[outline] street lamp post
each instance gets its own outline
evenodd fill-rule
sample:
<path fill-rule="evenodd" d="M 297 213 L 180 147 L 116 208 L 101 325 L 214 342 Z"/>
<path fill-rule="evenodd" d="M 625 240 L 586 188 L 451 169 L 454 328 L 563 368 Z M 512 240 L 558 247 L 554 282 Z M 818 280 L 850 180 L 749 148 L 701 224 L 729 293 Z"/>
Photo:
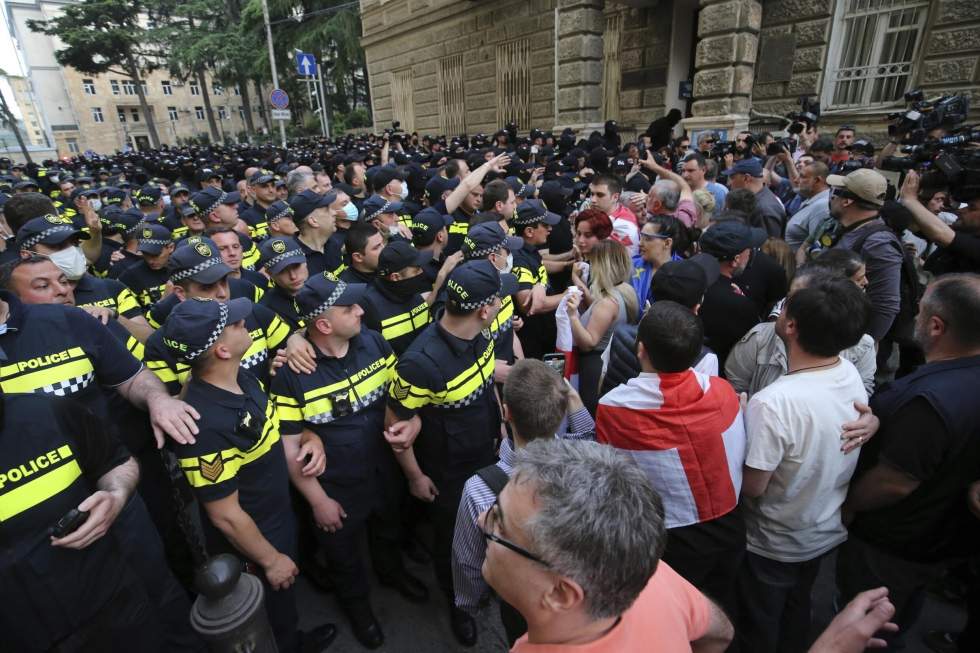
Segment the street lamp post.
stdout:
<path fill-rule="evenodd" d="M 262 8 L 265 27 L 266 31 L 269 56 L 273 86 L 279 88 L 278 76 L 276 67 L 272 35 L 267 0 L 262 0 Z M 282 147 L 286 148 L 286 134 L 284 121 L 278 120 Z"/>

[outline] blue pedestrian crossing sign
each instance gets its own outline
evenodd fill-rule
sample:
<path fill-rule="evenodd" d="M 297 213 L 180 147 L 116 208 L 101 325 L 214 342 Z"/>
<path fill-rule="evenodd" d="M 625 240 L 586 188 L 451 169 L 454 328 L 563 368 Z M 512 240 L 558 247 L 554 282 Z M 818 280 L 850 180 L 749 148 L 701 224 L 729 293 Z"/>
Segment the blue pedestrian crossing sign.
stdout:
<path fill-rule="evenodd" d="M 317 65 L 315 57 L 313 54 L 309 53 L 297 52 L 295 58 L 295 60 L 297 71 L 300 75 L 310 77 L 317 75 Z"/>

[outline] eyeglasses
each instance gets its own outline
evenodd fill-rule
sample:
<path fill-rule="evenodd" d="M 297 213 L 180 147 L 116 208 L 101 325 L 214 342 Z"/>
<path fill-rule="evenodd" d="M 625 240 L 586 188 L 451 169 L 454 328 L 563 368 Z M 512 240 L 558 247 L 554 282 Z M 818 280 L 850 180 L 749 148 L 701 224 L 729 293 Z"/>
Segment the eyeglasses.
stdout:
<path fill-rule="evenodd" d="M 664 240 L 672 238 L 667 234 L 656 233 L 658 234 L 652 234 L 644 232 L 639 233 L 641 240 Z"/>
<path fill-rule="evenodd" d="M 484 537 L 489 541 L 495 542 L 528 559 L 550 568 L 551 565 L 536 555 L 519 546 L 499 537 L 492 532 L 497 518 L 499 500 L 499 496 L 487 512 L 481 528 Z"/>

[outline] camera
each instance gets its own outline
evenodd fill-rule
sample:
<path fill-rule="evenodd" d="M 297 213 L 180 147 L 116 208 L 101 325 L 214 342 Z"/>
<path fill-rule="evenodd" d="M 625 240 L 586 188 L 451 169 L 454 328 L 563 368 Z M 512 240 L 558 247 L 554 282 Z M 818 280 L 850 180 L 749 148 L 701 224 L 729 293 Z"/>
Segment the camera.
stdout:
<path fill-rule="evenodd" d="M 708 156 L 713 159 L 723 159 L 726 154 L 734 154 L 736 150 L 735 142 L 727 141 L 716 141 L 709 152 Z"/>
<path fill-rule="evenodd" d="M 767 156 L 777 156 L 785 150 L 790 154 L 794 154 L 796 147 L 796 140 L 788 137 L 776 140 L 769 144 L 766 149 Z"/>
<path fill-rule="evenodd" d="M 817 123 L 821 112 L 819 102 L 806 96 L 800 97 L 801 111 L 788 113 L 786 117 L 791 123 L 786 131 L 791 134 L 799 134 L 812 127 Z"/>
<path fill-rule="evenodd" d="M 932 99 L 924 99 L 922 90 L 915 90 L 905 94 L 905 99 L 909 106 L 906 110 L 890 114 L 886 117 L 891 123 L 888 128 L 889 137 L 902 138 L 902 144 L 920 144 L 924 142 L 931 131 L 938 129 L 952 129 L 966 120 L 969 108 L 969 97 L 959 94 L 942 96 Z"/>

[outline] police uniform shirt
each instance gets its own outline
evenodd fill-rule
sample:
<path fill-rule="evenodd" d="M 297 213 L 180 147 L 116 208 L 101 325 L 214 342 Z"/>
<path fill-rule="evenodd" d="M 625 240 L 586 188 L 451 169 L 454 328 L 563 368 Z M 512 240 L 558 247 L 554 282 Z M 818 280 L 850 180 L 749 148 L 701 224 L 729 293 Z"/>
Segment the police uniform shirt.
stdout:
<path fill-rule="evenodd" d="M 348 230 L 338 228 L 329 238 L 325 247 L 326 265 L 333 266 L 329 271 L 335 276 L 339 276 L 347 266 L 345 264 L 343 260 L 343 248 L 345 243 Z M 301 248 L 304 245 L 300 241 Z"/>
<path fill-rule="evenodd" d="M 288 325 L 269 309 L 260 305 L 255 305 L 252 312 L 245 319 L 245 326 L 252 340 L 251 345 L 242 359 L 241 368 L 250 371 L 267 388 L 270 380 L 269 361 L 274 358 L 279 347 L 284 345 L 290 331 Z M 158 329 L 147 339 L 145 347 L 145 361 L 147 366 L 166 386 L 170 395 L 176 395 L 185 383 L 190 372 L 190 365 L 178 360 L 164 342 L 162 330 Z"/>
<path fill-rule="evenodd" d="M 422 272 L 427 281 L 431 284 L 435 283 L 438 273 L 442 266 L 445 260 L 444 254 L 443 257 L 439 259 L 432 258 L 422 266 Z"/>
<path fill-rule="evenodd" d="M 255 204 L 242 211 L 239 212 L 239 217 L 249 226 L 250 236 L 253 240 L 261 241 L 269 236 L 268 223 L 265 214 L 265 208 Z"/>
<path fill-rule="evenodd" d="M 305 323 L 300 314 L 299 309 L 294 297 L 290 295 L 277 286 L 275 286 L 263 294 L 259 304 L 271 310 L 281 318 L 289 327 L 292 332 L 303 327 Z"/>
<path fill-rule="evenodd" d="M 535 285 L 541 284 L 547 287 L 548 277 L 542 258 L 536 247 L 525 242 L 524 247 L 513 252 L 513 267 L 512 272 L 517 278 L 519 290 L 529 290 Z"/>
<path fill-rule="evenodd" d="M 98 277 L 103 278 L 107 276 L 111 265 L 111 256 L 113 252 L 123 247 L 123 244 L 103 236 L 101 250 L 99 256 L 95 263 L 90 265 L 90 269 L 93 274 Z"/>
<path fill-rule="evenodd" d="M 108 308 L 115 311 L 121 316 L 128 318 L 132 318 L 142 315 L 142 308 L 135 294 L 127 287 L 118 280 L 110 279 L 101 279 L 87 273 L 78 280 L 74 290 L 75 305 L 79 307 L 88 306 L 95 306 Z"/>
<path fill-rule="evenodd" d="M 163 324 L 173 309 L 180 301 L 176 294 L 170 294 L 154 304 L 146 314 L 147 320 L 152 328 L 159 329 Z M 264 293 L 248 282 L 238 278 L 227 276 L 230 299 L 246 298 L 254 303 L 258 303 Z"/>
<path fill-rule="evenodd" d="M 428 326 L 398 360 L 389 390 L 388 406 L 401 419 L 408 419 L 418 414 L 422 421 L 422 430 L 415 442 L 415 452 L 422 470 L 438 484 L 439 479 L 460 479 L 493 462 L 493 443 L 499 432 L 499 411 L 491 388 L 495 363 L 493 342 L 486 330 L 468 342 L 451 334 L 437 322 Z"/>
<path fill-rule="evenodd" d="M 251 237 L 241 233 L 237 233 L 242 249 L 242 268 L 251 270 L 255 268 L 260 258 L 260 250 Z"/>
<path fill-rule="evenodd" d="M 253 301 L 258 302 L 266 290 L 271 289 L 273 284 L 269 278 L 259 272 L 250 269 L 240 268 L 240 279 L 253 285 L 258 291 Z"/>
<path fill-rule="evenodd" d="M 142 368 L 142 364 L 97 320 L 78 308 L 61 305 L 26 305 L 9 292 L 0 290 L 0 298 L 8 304 L 10 313 L 6 324 L 7 330 L 0 337 L 0 347 L 7 357 L 0 367 L 0 387 L 4 394 L 21 393 L 36 393 L 70 397 L 80 400 L 100 418 L 108 418 L 105 395 L 101 387 L 113 388 L 133 378 Z"/>
<path fill-rule="evenodd" d="M 3 423 L 0 432 L 0 540 L 3 544 L 3 554 L 0 558 L 0 631 L 3 651 L 46 651 L 85 626 L 124 587 L 138 582 L 128 565 L 120 563 L 121 555 L 114 537 L 101 537 L 81 551 L 51 546 L 47 530 L 94 492 L 98 478 L 129 459 L 129 453 L 107 433 L 103 423 L 77 401 L 34 394 L 5 394 L 3 400 Z"/>
<path fill-rule="evenodd" d="M 338 278 L 348 283 L 358 283 L 371 284 L 376 277 L 375 273 L 364 273 L 357 270 L 352 266 L 350 266 L 345 268 Z"/>
<path fill-rule="evenodd" d="M 121 246 L 116 249 L 122 253 L 123 258 L 116 261 L 111 261 L 111 252 L 107 255 L 107 259 L 108 270 L 105 276 L 112 279 L 117 279 L 127 270 L 131 267 L 143 261 L 142 255 L 127 250 Z M 114 241 L 103 240 L 104 247 L 106 242 L 112 242 Z M 105 248 L 102 253 L 105 254 Z"/>
<path fill-rule="evenodd" d="M 173 232 L 179 228 L 184 227 L 180 217 L 177 213 L 177 206 L 171 204 L 164 207 L 160 222 L 166 227 Z"/>
<path fill-rule="evenodd" d="M 274 404 L 268 397 L 259 381 L 247 371 L 240 368 L 237 379 L 243 394 L 236 394 L 194 378 L 188 382 L 184 400 L 201 414 L 195 444 L 183 445 L 170 440 L 169 445 L 178 459 L 181 468 L 196 497 L 203 503 L 219 500 L 237 491 L 239 505 L 252 519 L 264 537 L 279 551 L 292 557 L 295 544 L 295 522 L 290 506 L 288 472 Z M 204 519 L 211 555 L 226 551 L 240 555 L 208 519 Z"/>
<path fill-rule="evenodd" d="M 277 406 L 281 433 L 285 435 L 299 434 L 306 428 L 321 437 L 329 464 L 319 479 L 329 496 L 339 501 L 349 515 L 367 515 L 374 495 L 374 481 L 380 460 L 387 447 L 384 436 L 385 399 L 391 374 L 395 364 L 395 357 L 391 346 L 377 333 L 362 326 L 361 332 L 349 341 L 347 354 L 340 358 L 328 356 L 314 346 L 316 353 L 316 370 L 311 374 L 297 374 L 286 366 L 280 368 L 272 381 L 272 396 Z"/>
<path fill-rule="evenodd" d="M 333 274 L 342 264 L 339 250 L 333 253 L 329 239 L 324 246 L 324 251 L 321 252 L 311 248 L 298 238 L 296 240 L 304 254 L 306 258 L 308 272 L 310 277 L 318 275 L 324 272 L 329 272 Z"/>
<path fill-rule="evenodd" d="M 447 257 L 461 250 L 464 239 L 468 232 L 470 216 L 464 212 L 461 208 L 458 208 L 452 213 L 453 223 L 447 227 L 448 235 L 447 243 L 443 253 L 443 257 Z"/>
<path fill-rule="evenodd" d="M 119 281 L 126 285 L 133 291 L 144 310 L 148 310 L 163 297 L 169 277 L 169 273 L 165 267 L 158 270 L 151 269 L 147 263 L 141 260 L 128 268 L 118 277 Z"/>
<path fill-rule="evenodd" d="M 495 359 L 503 361 L 509 364 L 514 363 L 514 355 L 513 340 L 515 336 L 513 329 L 514 303 L 512 296 L 505 296 L 501 302 L 501 307 L 488 329 L 494 342 L 495 354 Z"/>
<path fill-rule="evenodd" d="M 401 356 L 415 338 L 432 320 L 429 306 L 418 292 L 405 300 L 391 294 L 380 279 L 375 279 L 366 290 L 360 305 L 364 311 L 362 319 L 364 326 L 378 332 L 391 346 L 397 356 Z"/>

